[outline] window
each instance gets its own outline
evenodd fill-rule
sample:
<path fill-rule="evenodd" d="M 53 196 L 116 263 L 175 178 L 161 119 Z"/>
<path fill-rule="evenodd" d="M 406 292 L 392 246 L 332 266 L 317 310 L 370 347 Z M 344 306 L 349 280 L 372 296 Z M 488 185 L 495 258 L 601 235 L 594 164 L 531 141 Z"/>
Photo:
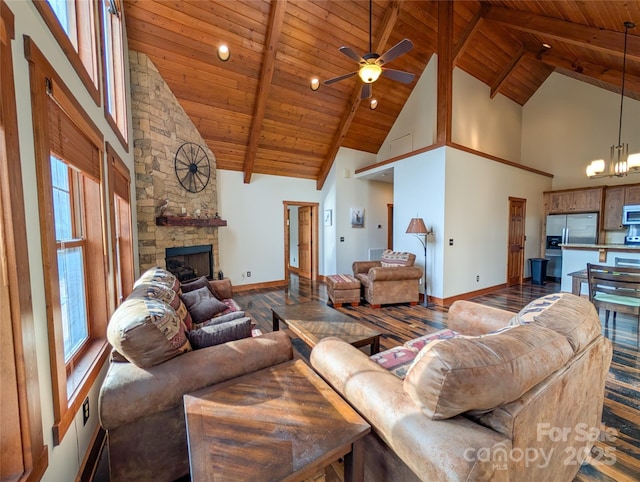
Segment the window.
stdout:
<path fill-rule="evenodd" d="M 125 86 L 124 52 L 123 45 L 123 32 L 121 16 L 122 12 L 119 0 L 102 0 L 102 11 L 101 9 L 103 40 L 103 68 L 105 115 L 125 148 L 128 149 L 127 140 L 127 120 Z"/>
<path fill-rule="evenodd" d="M 96 17 L 95 2 L 86 0 L 33 0 L 36 7 L 87 89 L 96 103 L 100 104 L 96 26 L 95 21 Z"/>
<path fill-rule="evenodd" d="M 82 349 L 89 339 L 88 317 L 85 286 L 86 282 L 85 269 L 85 241 L 82 235 L 82 218 L 79 214 L 84 212 L 81 188 L 81 174 L 71 168 L 61 160 L 51 156 L 51 171 L 58 268 L 58 275 L 64 346 L 65 363 L 69 364 L 74 358 L 82 353 Z"/>
<path fill-rule="evenodd" d="M 118 305 L 125 299 L 132 290 L 134 281 L 133 248 L 132 226 L 130 196 L 130 172 L 124 163 L 117 155 L 108 142 L 106 148 L 109 171 L 109 184 L 112 218 L 112 239 L 114 267 L 116 301 Z"/>
<path fill-rule="evenodd" d="M 30 63 L 34 141 L 38 182 L 38 195 L 44 275 L 54 412 L 53 440 L 56 445 L 62 440 L 104 364 L 108 355 L 106 333 L 111 296 L 108 279 L 108 254 L 105 247 L 106 215 L 102 147 L 105 143 L 101 133 L 30 38 L 25 38 L 25 54 Z"/>

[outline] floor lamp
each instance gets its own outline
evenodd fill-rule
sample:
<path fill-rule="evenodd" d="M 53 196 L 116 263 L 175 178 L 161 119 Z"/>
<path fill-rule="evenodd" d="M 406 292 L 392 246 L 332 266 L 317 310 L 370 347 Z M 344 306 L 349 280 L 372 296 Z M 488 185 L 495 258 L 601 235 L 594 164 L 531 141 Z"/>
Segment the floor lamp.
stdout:
<path fill-rule="evenodd" d="M 422 218 L 412 218 L 406 231 L 406 233 L 415 235 L 419 239 L 423 246 L 424 250 L 424 271 L 423 280 L 424 298 L 423 303 L 425 307 L 428 307 L 427 282 L 426 272 L 427 262 L 427 236 L 434 233 L 432 229 L 428 230 Z"/>

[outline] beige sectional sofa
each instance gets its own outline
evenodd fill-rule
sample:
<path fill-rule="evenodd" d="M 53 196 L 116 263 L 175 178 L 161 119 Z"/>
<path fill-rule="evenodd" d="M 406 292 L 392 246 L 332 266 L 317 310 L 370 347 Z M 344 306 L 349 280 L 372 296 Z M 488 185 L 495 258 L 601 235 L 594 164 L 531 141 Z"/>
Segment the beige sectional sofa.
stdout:
<path fill-rule="evenodd" d="M 605 381 L 612 355 L 611 343 L 601 335 L 601 324 L 595 309 L 587 300 L 568 294 L 559 294 L 537 299 L 517 314 L 464 301 L 454 303 L 448 313 L 448 328 L 464 335 L 434 340 L 421 349 L 402 379 L 350 345 L 336 338 L 323 339 L 312 351 L 311 364 L 373 427 L 365 443 L 365 481 L 403 480 L 446 481 L 492 480 L 497 481 L 571 481 L 593 442 L 593 434 L 600 430 Z"/>

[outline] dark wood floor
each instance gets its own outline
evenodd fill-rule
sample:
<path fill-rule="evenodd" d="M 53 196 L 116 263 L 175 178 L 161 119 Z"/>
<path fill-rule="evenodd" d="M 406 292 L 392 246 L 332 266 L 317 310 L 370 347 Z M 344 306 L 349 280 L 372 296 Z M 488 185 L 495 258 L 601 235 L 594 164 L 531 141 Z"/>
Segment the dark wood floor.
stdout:
<path fill-rule="evenodd" d="M 618 315 L 615 330 L 611 327 L 603 328 L 603 332 L 613 343 L 614 350 L 612 364 L 607 378 L 603 422 L 608 430 L 613 430 L 616 436 L 605 441 L 597 443 L 589 463 L 582 466 L 574 481 L 640 481 L 640 361 L 637 343 L 637 321 L 632 316 Z M 386 306 L 374 310 L 367 304 L 356 307 L 341 307 L 340 311 L 382 332 L 381 350 L 400 345 L 409 339 L 436 331 L 447 326 L 447 309 L 438 307 L 409 306 L 405 304 Z M 327 302 L 326 286 L 322 283 L 310 282 L 293 275 L 288 287 L 238 292 L 234 297 L 264 332 L 271 331 L 271 306 L 315 300 Z M 510 288 L 472 299 L 480 303 L 517 312 L 530 301 L 546 294 L 559 291 L 559 283 L 548 283 L 541 286 L 528 284 Z M 308 358 L 309 351 L 303 343 L 294 339 L 294 345 L 302 357 Z M 332 474 L 327 474 L 327 480 L 336 480 Z M 604 324 L 604 312 L 601 316 Z"/>

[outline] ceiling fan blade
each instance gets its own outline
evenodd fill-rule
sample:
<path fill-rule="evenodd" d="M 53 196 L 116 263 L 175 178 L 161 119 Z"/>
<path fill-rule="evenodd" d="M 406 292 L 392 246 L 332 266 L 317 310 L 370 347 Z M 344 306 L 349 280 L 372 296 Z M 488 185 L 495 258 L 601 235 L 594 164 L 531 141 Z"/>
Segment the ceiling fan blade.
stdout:
<path fill-rule="evenodd" d="M 353 50 L 349 47 L 345 46 L 339 48 L 339 50 L 344 54 L 359 63 L 364 62 L 365 62 L 365 60 Z"/>
<path fill-rule="evenodd" d="M 413 48 L 413 44 L 411 40 L 405 38 L 379 57 L 376 61 L 377 65 L 382 65 L 386 63 L 390 62 L 401 55 L 408 52 Z"/>
<path fill-rule="evenodd" d="M 323 81 L 323 84 L 328 85 L 351 77 L 357 74 L 359 72 L 357 71 L 349 73 L 330 79 Z"/>
<path fill-rule="evenodd" d="M 383 69 L 382 76 L 386 77 L 395 81 L 398 81 L 407 84 L 412 82 L 415 76 L 413 73 L 391 69 Z"/>
<path fill-rule="evenodd" d="M 361 99 L 368 99 L 372 97 L 372 84 L 370 83 L 363 83 L 362 89 L 361 92 Z"/>

